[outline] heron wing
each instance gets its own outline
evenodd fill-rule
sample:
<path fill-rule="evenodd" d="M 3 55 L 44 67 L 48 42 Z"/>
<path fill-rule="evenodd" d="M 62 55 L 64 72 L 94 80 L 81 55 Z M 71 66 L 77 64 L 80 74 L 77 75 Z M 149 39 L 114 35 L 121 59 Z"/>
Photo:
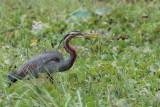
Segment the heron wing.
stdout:
<path fill-rule="evenodd" d="M 20 68 L 20 69 L 18 70 L 17 75 L 21 75 L 21 77 L 24 77 L 26 73 L 28 73 L 28 72 L 33 72 L 39 66 L 39 63 L 37 61 L 34 61 L 27 64 L 23 67 Z M 24 76 L 23 75 L 24 75 Z"/>
<path fill-rule="evenodd" d="M 39 72 L 43 72 L 44 64 L 47 68 L 49 67 L 49 70 L 51 65 L 50 66 L 46 65 L 47 64 L 52 61 L 55 61 L 56 63 L 52 63 L 52 64 L 56 64 L 58 62 L 61 60 L 63 60 L 63 58 L 61 54 L 59 52 L 55 51 L 48 51 L 50 52 L 43 53 L 29 60 L 24 64 L 17 70 L 17 75 L 19 75 L 21 77 L 25 77 L 26 75 L 26 74 L 30 73 Z"/>

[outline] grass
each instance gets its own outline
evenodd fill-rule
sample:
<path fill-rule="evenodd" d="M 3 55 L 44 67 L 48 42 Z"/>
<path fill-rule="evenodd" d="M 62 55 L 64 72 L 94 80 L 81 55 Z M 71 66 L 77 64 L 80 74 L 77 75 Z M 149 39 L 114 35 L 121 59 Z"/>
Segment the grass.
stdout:
<path fill-rule="evenodd" d="M 0 58 L 0 106 L 19 107 L 37 106 L 58 107 L 76 106 L 83 107 L 104 107 L 108 106 L 127 107 L 146 107 L 151 106 L 156 107 L 160 107 L 160 59 L 159 55 L 160 51 L 160 18 L 159 7 L 160 3 L 158 0 L 148 1 L 145 0 L 128 2 L 127 0 L 120 1 L 120 0 L 107 1 L 101 0 L 53 0 L 33 0 L 29 1 L 21 0 L 1 0 L 0 7 Z M 70 42 L 76 46 L 78 53 L 78 57 L 73 67 L 68 71 L 60 73 L 57 73 L 53 76 L 54 80 L 54 85 L 50 84 L 49 80 L 43 75 L 38 79 L 18 81 L 8 89 L 7 82 L 8 84 L 7 76 L 14 68 L 15 66 L 19 67 L 29 59 L 37 55 L 46 51 L 57 50 L 61 52 L 66 59 L 69 56 L 61 44 L 61 49 L 57 48 L 60 41 L 64 35 L 73 30 L 79 30 L 85 32 L 102 34 L 100 39 L 90 39 L 76 38 Z M 34 21 L 41 22 L 42 29 L 32 27 Z M 8 69 L 10 65 L 14 66 L 10 70 Z"/>

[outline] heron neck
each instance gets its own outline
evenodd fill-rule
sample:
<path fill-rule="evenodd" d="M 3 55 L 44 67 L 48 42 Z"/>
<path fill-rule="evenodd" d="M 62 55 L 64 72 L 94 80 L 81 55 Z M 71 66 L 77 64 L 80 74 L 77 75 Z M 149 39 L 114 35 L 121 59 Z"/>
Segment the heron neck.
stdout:
<path fill-rule="evenodd" d="M 70 52 L 70 57 L 67 59 L 63 61 L 63 62 L 59 67 L 59 71 L 63 71 L 68 70 L 72 67 L 77 57 L 77 53 L 75 48 L 71 46 L 69 42 L 70 42 L 70 40 L 74 37 L 68 36 L 64 41 L 64 45 L 65 49 L 69 54 Z"/>
<path fill-rule="evenodd" d="M 67 59 L 69 63 L 68 64 L 68 69 L 70 69 L 73 65 L 77 57 L 77 53 L 75 48 L 70 45 L 70 41 L 73 37 L 70 36 L 66 38 L 64 42 L 64 46 L 67 52 L 70 53 L 70 57 Z"/>

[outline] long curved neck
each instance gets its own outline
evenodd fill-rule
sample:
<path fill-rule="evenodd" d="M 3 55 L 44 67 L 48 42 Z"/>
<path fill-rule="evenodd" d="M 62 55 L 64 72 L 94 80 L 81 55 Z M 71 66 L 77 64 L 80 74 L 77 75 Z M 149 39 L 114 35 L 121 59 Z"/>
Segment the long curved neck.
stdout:
<path fill-rule="evenodd" d="M 70 53 L 70 57 L 68 59 L 69 64 L 68 66 L 70 69 L 73 65 L 77 57 L 77 53 L 75 48 L 71 46 L 69 42 L 70 42 L 70 40 L 74 37 L 70 36 L 66 38 L 64 42 L 64 46 L 67 52 Z"/>
<path fill-rule="evenodd" d="M 62 62 L 59 67 L 59 71 L 64 71 L 70 69 L 73 65 L 77 57 L 77 53 L 75 48 L 71 46 L 69 42 L 70 42 L 70 41 L 73 37 L 72 36 L 68 36 L 64 41 L 64 45 L 65 49 L 69 54 L 70 52 L 70 57 Z"/>

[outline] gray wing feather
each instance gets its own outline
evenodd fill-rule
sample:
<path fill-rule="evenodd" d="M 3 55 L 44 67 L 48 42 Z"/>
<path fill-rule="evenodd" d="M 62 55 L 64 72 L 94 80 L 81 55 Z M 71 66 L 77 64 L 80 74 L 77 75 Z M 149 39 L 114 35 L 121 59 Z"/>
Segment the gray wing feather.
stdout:
<path fill-rule="evenodd" d="M 40 54 L 29 60 L 24 64 L 21 66 L 20 67 L 17 71 L 17 75 L 19 75 L 21 77 L 25 77 L 29 72 L 35 74 L 33 75 L 38 76 L 38 73 L 48 72 L 51 73 L 56 72 L 58 63 L 62 61 L 63 60 L 64 60 L 62 55 L 57 51 L 48 51 L 48 52 Z"/>

